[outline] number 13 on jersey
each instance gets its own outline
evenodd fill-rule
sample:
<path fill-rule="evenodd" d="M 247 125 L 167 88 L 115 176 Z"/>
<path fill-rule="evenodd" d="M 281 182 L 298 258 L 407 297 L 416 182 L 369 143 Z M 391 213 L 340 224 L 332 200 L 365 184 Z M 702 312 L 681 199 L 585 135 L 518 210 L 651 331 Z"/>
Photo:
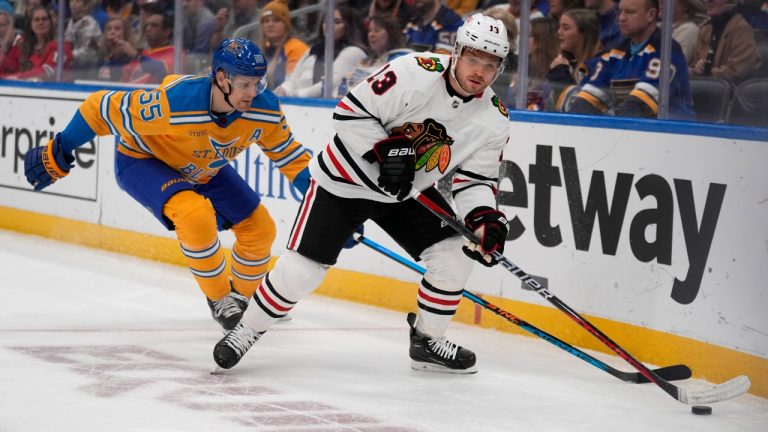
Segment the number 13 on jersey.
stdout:
<path fill-rule="evenodd" d="M 387 70 L 389 67 L 389 63 L 378 72 L 367 79 L 367 81 L 371 86 L 372 91 L 377 95 L 381 95 L 383 94 L 396 84 L 397 80 L 395 73 L 391 70 Z"/>

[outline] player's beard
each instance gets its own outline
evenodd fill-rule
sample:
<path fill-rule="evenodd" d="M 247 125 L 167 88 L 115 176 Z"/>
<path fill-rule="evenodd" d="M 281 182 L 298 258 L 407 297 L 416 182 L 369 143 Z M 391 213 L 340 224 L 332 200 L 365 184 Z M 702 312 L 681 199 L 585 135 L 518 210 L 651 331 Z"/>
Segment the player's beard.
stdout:
<path fill-rule="evenodd" d="M 457 79 L 462 89 L 472 95 L 480 93 L 486 89 L 491 83 L 485 81 L 482 76 L 472 75 L 461 76 L 460 74 L 457 74 Z"/>

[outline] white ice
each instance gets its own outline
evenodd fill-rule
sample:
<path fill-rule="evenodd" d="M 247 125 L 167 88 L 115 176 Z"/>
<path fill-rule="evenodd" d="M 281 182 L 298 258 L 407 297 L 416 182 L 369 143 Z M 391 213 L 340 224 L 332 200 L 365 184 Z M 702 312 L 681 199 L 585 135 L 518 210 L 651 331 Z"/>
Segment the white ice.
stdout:
<path fill-rule="evenodd" d="M 409 368 L 406 314 L 315 296 L 302 300 L 292 313 L 294 321 L 278 323 L 258 342 L 238 366 L 222 375 L 211 375 L 213 346 L 223 335 L 209 315 L 205 300 L 186 269 L 0 230 L 0 432 L 41 431 L 201 431 L 356 431 L 379 432 L 410 431 L 583 431 L 768 432 L 768 400 L 750 395 L 713 405 L 713 416 L 693 416 L 688 405 L 681 404 L 652 384 L 627 384 L 539 339 L 518 336 L 452 323 L 449 338 L 476 351 L 480 373 L 463 376 L 416 372 Z M 615 367 L 631 372 L 631 368 L 616 357 L 593 354 Z M 699 389 L 709 383 L 690 379 L 678 385 Z"/>

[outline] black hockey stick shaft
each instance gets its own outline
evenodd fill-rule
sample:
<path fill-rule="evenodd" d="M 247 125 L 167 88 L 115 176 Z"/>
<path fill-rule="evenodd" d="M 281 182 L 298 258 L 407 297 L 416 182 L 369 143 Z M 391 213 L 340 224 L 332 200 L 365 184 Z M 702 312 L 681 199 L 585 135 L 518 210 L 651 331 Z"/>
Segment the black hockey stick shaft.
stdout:
<path fill-rule="evenodd" d="M 639 383 L 645 383 L 649 382 L 644 376 L 637 372 L 627 372 L 618 370 L 596 358 L 523 320 L 509 312 L 471 292 L 464 290 L 462 295 L 475 303 L 536 336 L 602 370 L 626 382 Z M 426 274 L 426 269 L 366 237 L 358 234 L 356 237 L 357 241 L 422 275 Z M 679 364 L 653 370 L 656 374 L 668 380 L 679 380 L 691 378 L 691 370 L 685 365 Z"/>
<path fill-rule="evenodd" d="M 636 359 L 605 334 L 548 290 L 499 252 L 495 250 L 491 255 L 500 265 L 513 274 L 551 304 L 564 313 L 626 361 L 648 380 L 658 386 L 678 401 L 689 404 L 715 402 L 735 397 L 748 391 L 750 384 L 748 377 L 740 376 L 706 390 L 690 391 L 681 388 L 660 377 Z M 480 239 L 462 223 L 457 220 L 451 213 L 422 193 L 418 192 L 412 197 L 460 234 L 472 242 L 480 244 Z"/>

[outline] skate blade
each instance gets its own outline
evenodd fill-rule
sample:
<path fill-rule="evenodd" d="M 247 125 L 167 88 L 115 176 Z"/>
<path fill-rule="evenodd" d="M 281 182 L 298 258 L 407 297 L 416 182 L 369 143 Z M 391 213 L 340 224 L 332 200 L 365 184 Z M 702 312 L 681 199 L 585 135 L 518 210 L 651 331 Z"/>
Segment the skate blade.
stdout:
<path fill-rule="evenodd" d="M 478 370 L 476 365 L 466 369 L 452 369 L 444 366 L 431 363 L 423 362 L 412 360 L 411 364 L 411 368 L 415 370 L 434 373 L 461 374 L 472 374 L 477 373 Z"/>
<path fill-rule="evenodd" d="M 286 314 L 278 319 L 278 322 L 288 322 L 293 320 L 292 316 L 288 314 Z"/>
<path fill-rule="evenodd" d="M 221 368 L 220 366 L 216 365 L 210 372 L 211 375 L 223 375 L 226 373 L 227 369 Z"/>

